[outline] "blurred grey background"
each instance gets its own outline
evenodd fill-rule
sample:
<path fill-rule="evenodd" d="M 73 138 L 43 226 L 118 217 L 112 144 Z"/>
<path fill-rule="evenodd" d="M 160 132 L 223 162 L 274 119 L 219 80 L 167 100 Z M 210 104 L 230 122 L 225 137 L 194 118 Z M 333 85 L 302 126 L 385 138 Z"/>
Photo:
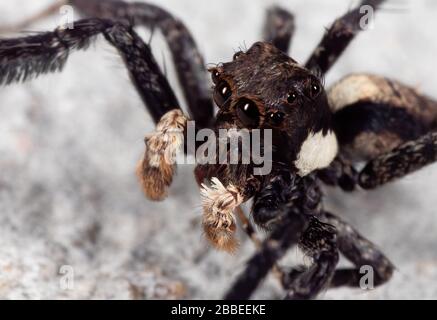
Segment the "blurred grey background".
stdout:
<path fill-rule="evenodd" d="M 154 128 L 114 49 L 101 39 L 86 52 L 73 53 L 63 73 L 42 77 L 29 83 L 0 87 L 0 298 L 127 298 L 220 298 L 254 251 L 252 243 L 241 234 L 242 247 L 236 256 L 211 250 L 201 235 L 199 195 L 190 166 L 181 166 L 166 202 L 152 203 L 144 198 L 134 175 L 135 166 L 143 150 L 143 136 Z M 358 191 L 351 195 L 326 188 L 326 207 L 341 215 L 381 248 L 398 268 L 389 284 L 370 291 L 344 288 L 326 291 L 320 299 L 437 299 L 437 165 L 432 165 L 397 182 L 371 192 Z M 149 0 L 164 7 L 183 20 L 192 32 L 208 63 L 228 61 L 239 47 L 249 46 L 260 37 L 267 6 L 277 4 L 295 13 L 297 27 L 290 54 L 302 63 L 320 39 L 325 27 L 357 2 L 346 0 L 327 1 L 289 0 L 229 0 L 211 1 L 189 0 Z M 364 71 L 394 77 L 436 98 L 437 41 L 435 37 L 437 2 L 430 0 L 409 1 L 391 0 L 377 13 L 374 28 L 359 35 L 328 75 L 326 81 L 328 86 L 348 73 Z M 2 24 L 16 23 L 52 4 L 53 0 L 0 0 L 0 20 Z M 158 61 L 165 66 L 171 83 L 183 102 L 166 46 L 159 34 L 155 34 L 151 43 Z M 275 279 L 268 277 L 254 298 L 282 298 L 282 292 Z M 65 264 L 74 269 L 74 288 L 63 290 L 60 269 Z M 52 17 L 33 26 L 31 30 L 52 30 L 60 17 Z M 309 262 L 293 248 L 283 264 Z M 148 40 L 149 32 L 141 29 L 141 33 Z"/>

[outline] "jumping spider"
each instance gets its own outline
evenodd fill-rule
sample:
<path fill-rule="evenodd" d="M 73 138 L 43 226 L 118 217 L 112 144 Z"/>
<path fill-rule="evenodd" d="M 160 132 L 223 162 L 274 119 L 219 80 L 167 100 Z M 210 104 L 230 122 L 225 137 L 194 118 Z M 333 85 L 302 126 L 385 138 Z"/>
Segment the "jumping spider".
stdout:
<path fill-rule="evenodd" d="M 372 266 L 375 274 L 375 286 L 390 280 L 394 266 L 375 246 L 337 216 L 324 210 L 319 183 L 338 186 L 348 192 L 358 187 L 371 189 L 412 172 L 436 160 L 437 134 L 435 130 L 437 115 L 437 102 L 396 81 L 369 74 L 348 75 L 325 92 L 323 77 L 359 31 L 360 6 L 335 21 L 305 64 L 300 65 L 286 54 L 294 30 L 293 15 L 277 7 L 269 9 L 265 31 L 265 42 L 257 42 L 246 51 L 237 52 L 231 61 L 207 69 L 192 37 L 183 23 L 161 8 L 145 3 L 126 3 L 121 1 L 71 0 L 67 2 L 88 17 L 75 22 L 73 29 L 61 29 L 24 37 L 0 40 L 0 85 L 23 81 L 42 74 L 61 70 L 71 51 L 85 49 L 96 35 L 102 34 L 116 48 L 123 59 L 133 83 L 157 125 L 156 131 L 145 138 L 146 150 L 136 172 L 146 195 L 153 200 L 164 200 L 177 166 L 165 157 L 184 147 L 184 139 L 188 118 L 182 111 L 174 93 L 148 47 L 132 28 L 141 25 L 160 28 L 167 41 L 191 116 L 198 128 L 229 129 L 271 129 L 273 133 L 272 148 L 272 171 L 265 175 L 253 175 L 254 164 L 198 164 L 194 172 L 201 189 L 203 209 L 203 227 L 207 239 L 215 248 L 232 252 L 237 249 L 235 212 L 239 216 L 247 233 L 255 238 L 253 229 L 238 206 L 253 198 L 252 217 L 256 225 L 271 232 L 248 264 L 247 269 L 237 280 L 225 298 L 248 298 L 272 267 L 279 271 L 288 299 L 314 298 L 323 288 L 359 285 L 359 268 L 364 265 Z M 297 243 L 312 260 L 312 266 L 286 270 L 275 265 L 290 246 Z M 341 253 L 354 264 L 355 268 L 335 269 Z M 376 10 L 384 0 L 363 0 L 360 5 L 370 5 Z M 214 86 L 212 100 L 205 75 L 209 70 Z M 352 164 L 367 160 L 364 169 L 357 171 Z M 214 117 L 213 100 L 219 109 Z"/>

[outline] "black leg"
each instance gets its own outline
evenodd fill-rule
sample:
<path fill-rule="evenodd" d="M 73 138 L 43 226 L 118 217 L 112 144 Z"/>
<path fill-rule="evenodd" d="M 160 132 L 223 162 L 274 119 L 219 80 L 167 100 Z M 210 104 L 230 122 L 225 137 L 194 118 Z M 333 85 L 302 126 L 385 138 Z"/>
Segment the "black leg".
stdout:
<path fill-rule="evenodd" d="M 434 131 L 424 135 L 418 139 L 407 142 L 397 147 L 390 152 L 382 155 L 368 162 L 359 175 L 358 181 L 359 185 L 365 189 L 371 189 L 401 177 L 409 173 L 416 171 L 429 164 L 437 161 L 437 132 Z"/>
<path fill-rule="evenodd" d="M 264 26 L 263 35 L 264 40 L 271 43 L 284 52 L 287 53 L 289 50 L 290 45 L 295 28 L 294 16 L 289 12 L 277 6 L 273 6 L 268 9 L 266 17 L 266 21 Z"/>
<path fill-rule="evenodd" d="M 369 289 L 382 284 L 390 279 L 394 270 L 394 266 L 375 245 L 363 237 L 353 228 L 348 224 L 329 212 L 321 212 L 321 218 L 323 222 L 313 219 L 308 228 L 303 235 L 299 245 L 314 259 L 313 264 L 308 268 L 302 266 L 293 268 L 283 273 L 282 283 L 284 287 L 289 289 L 286 299 L 308 299 L 316 297 L 324 288 L 345 286 Z M 335 269 L 338 259 L 338 251 L 354 264 L 356 268 Z M 368 273 L 373 273 L 373 279 Z M 364 282 L 360 283 L 362 278 Z"/>
<path fill-rule="evenodd" d="M 334 275 L 336 266 L 338 262 L 339 257 L 336 239 L 336 231 L 334 227 L 328 224 L 322 222 L 315 218 L 312 218 L 307 230 L 303 234 L 299 241 L 299 245 L 308 256 L 312 257 L 313 263 L 309 268 L 297 271 L 287 279 L 284 279 L 284 286 L 287 291 L 286 299 L 298 300 L 315 298 L 321 291 L 329 286 L 331 280 Z"/>
<path fill-rule="evenodd" d="M 302 178 L 296 177 L 285 168 L 276 170 L 270 176 L 266 176 L 261 190 L 255 198 L 252 210 L 253 219 L 260 226 L 271 231 L 270 236 L 263 243 L 260 249 L 248 262 L 246 269 L 237 279 L 226 295 L 225 299 L 248 299 L 269 271 L 291 246 L 297 244 L 301 236 L 308 226 L 312 213 L 316 211 L 321 199 L 321 194 L 313 177 L 309 176 Z"/>
<path fill-rule="evenodd" d="M 141 184 L 146 195 L 153 200 L 160 200 L 165 197 L 175 171 L 174 155 L 183 144 L 183 135 L 186 125 L 186 118 L 181 111 L 177 100 L 167 80 L 154 59 L 150 49 L 130 27 L 122 22 L 116 22 L 94 18 L 76 21 L 73 29 L 58 29 L 54 31 L 21 38 L 0 40 L 0 85 L 25 80 L 46 73 L 60 71 L 65 64 L 71 51 L 85 49 L 97 34 L 102 34 L 119 52 L 124 61 L 136 88 L 146 105 L 152 117 L 157 124 L 157 131 L 146 138 L 145 142 L 147 146 L 145 154 L 138 167 L 137 172 Z"/>
<path fill-rule="evenodd" d="M 356 170 L 351 163 L 340 155 L 338 155 L 333 161 L 328 168 L 320 170 L 317 173 L 318 178 L 326 184 L 332 186 L 338 186 L 345 191 L 354 191 L 357 183 L 358 174 Z"/>
<path fill-rule="evenodd" d="M 308 223 L 307 216 L 293 212 L 288 212 L 286 217 L 278 228 L 273 231 L 266 241 L 264 241 L 260 249 L 248 262 L 245 270 L 237 279 L 223 298 L 227 300 L 242 300 L 249 299 L 255 290 L 268 273 L 279 259 L 282 258 L 287 251 L 292 245 L 296 244 L 303 230 L 305 230 Z"/>
<path fill-rule="evenodd" d="M 331 287 L 345 286 L 360 287 L 360 280 L 365 275 L 360 272 L 361 267 L 366 266 L 370 267 L 373 272 L 374 276 L 372 285 L 377 286 L 382 284 L 390 279 L 394 270 L 394 266 L 375 245 L 360 235 L 356 230 L 333 214 L 324 211 L 323 215 L 325 220 L 336 228 L 337 234 L 337 242 L 340 252 L 349 260 L 354 264 L 356 268 L 344 269 L 338 269 L 333 276 L 331 283 Z"/>
<path fill-rule="evenodd" d="M 366 14 L 360 12 L 360 8 L 364 5 L 369 5 L 376 10 L 385 0 L 362 0 L 358 7 L 355 8 L 336 20 L 326 32 L 322 39 L 309 58 L 305 65 L 307 68 L 325 73 L 329 70 L 346 48 L 360 30 L 360 20 Z"/>
<path fill-rule="evenodd" d="M 160 70 L 149 48 L 132 29 L 124 24 L 100 19 L 86 19 L 75 22 L 75 29 L 57 29 L 52 32 L 47 32 L 25 37 L 9 39 L 0 39 L 0 84 L 9 84 L 13 82 L 25 81 L 42 74 L 61 71 L 72 51 L 86 49 L 98 34 L 103 34 L 108 41 L 117 48 L 125 63 L 135 86 L 146 105 L 152 117 L 156 122 L 168 111 L 179 108 L 179 104 L 166 78 Z"/>
<path fill-rule="evenodd" d="M 366 163 L 365 167 L 359 172 L 347 161 L 338 156 L 328 168 L 318 172 L 318 177 L 326 184 L 334 186 L 338 186 L 345 191 L 353 191 L 357 185 L 364 189 L 373 189 L 409 174 L 437 161 L 437 131 L 432 131 L 416 139 L 405 142 L 386 153 L 380 155 Z"/>
<path fill-rule="evenodd" d="M 211 98 L 210 87 L 205 65 L 204 61 L 190 32 L 182 22 L 174 17 L 167 11 L 157 6 L 140 2 L 127 3 L 122 1 L 114 0 L 108 0 L 104 1 L 96 0 L 70 0 L 69 2 L 87 16 L 113 20 L 119 20 L 126 21 L 134 25 L 143 25 L 153 28 L 159 28 L 166 40 L 172 55 L 173 60 L 182 89 L 190 111 L 191 117 L 195 120 L 198 127 L 204 127 L 210 125 L 213 118 L 213 106 Z"/>

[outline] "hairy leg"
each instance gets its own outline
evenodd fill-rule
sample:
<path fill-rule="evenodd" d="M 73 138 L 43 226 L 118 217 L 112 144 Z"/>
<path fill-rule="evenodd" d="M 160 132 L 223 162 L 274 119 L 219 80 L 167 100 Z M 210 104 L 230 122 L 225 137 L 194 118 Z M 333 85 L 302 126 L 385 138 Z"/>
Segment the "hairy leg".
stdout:
<path fill-rule="evenodd" d="M 142 2 L 127 2 L 116 0 L 108 0 L 104 1 L 96 0 L 69 0 L 69 3 L 78 9 L 87 16 L 115 20 L 126 21 L 134 25 L 144 25 L 153 29 L 157 28 L 161 31 L 165 38 L 169 47 L 179 80 L 190 112 L 191 118 L 195 120 L 198 127 L 204 127 L 210 125 L 213 118 L 213 106 L 212 102 L 209 82 L 204 61 L 195 42 L 193 37 L 187 28 L 181 21 L 165 10 L 157 6 Z"/>
<path fill-rule="evenodd" d="M 292 245 L 296 244 L 303 230 L 305 230 L 308 223 L 306 216 L 295 212 L 288 212 L 281 225 L 271 233 L 269 237 L 264 241 L 261 247 L 258 251 L 248 262 L 245 270 L 237 279 L 223 298 L 227 300 L 238 300 L 249 299 L 258 286 L 279 259 L 283 257 L 288 250 Z"/>
<path fill-rule="evenodd" d="M 351 162 L 344 158 L 339 154 L 333 161 L 330 166 L 317 172 L 317 177 L 327 185 L 334 186 L 339 186 L 342 190 L 350 192 L 355 190 L 357 182 L 358 177 L 358 173 L 353 166 Z"/>
<path fill-rule="evenodd" d="M 360 26 L 360 21 L 366 12 L 360 10 L 363 6 L 367 5 L 372 7 L 375 11 L 385 0 L 362 0 L 358 6 L 351 10 L 341 17 L 337 19 L 325 33 L 323 37 L 307 61 L 305 65 L 307 68 L 325 73 L 330 69 L 357 34 L 357 33 L 363 29 Z"/>
<path fill-rule="evenodd" d="M 364 267 L 370 267 L 373 272 L 373 283 L 362 283 L 371 287 L 380 285 L 388 281 L 393 274 L 394 266 L 375 245 L 361 235 L 348 224 L 336 216 L 328 212 L 321 212 L 320 221 L 315 221 L 315 228 L 311 229 L 311 225 L 302 237 L 301 246 L 315 260 L 309 268 L 302 266 L 292 268 L 284 273 L 283 286 L 291 289 L 286 297 L 292 299 L 306 299 L 313 298 L 324 289 L 331 287 L 347 286 L 352 287 L 360 287 L 360 281 L 363 276 L 362 271 L 369 273 L 369 269 L 360 269 Z M 354 264 L 356 268 L 349 268 L 335 269 L 338 258 L 338 251 Z"/>
<path fill-rule="evenodd" d="M 124 22 L 136 26 L 146 26 L 152 29 L 158 28 L 163 34 L 168 44 L 180 83 L 191 115 L 199 127 L 204 127 L 210 125 L 213 117 L 213 106 L 211 98 L 209 83 L 204 62 L 202 57 L 191 34 L 184 24 L 164 9 L 154 5 L 142 2 L 126 2 L 118 0 L 60 0 L 42 12 L 14 26 L 0 27 L 0 33 L 23 30 L 29 28 L 32 23 L 55 13 L 64 5 L 72 5 L 84 15 L 90 18 L 98 18 Z"/>
<path fill-rule="evenodd" d="M 175 169 L 173 161 L 174 153 L 182 146 L 182 136 L 185 130 L 186 118 L 182 113 L 176 98 L 166 78 L 160 70 L 149 48 L 131 28 L 123 23 L 93 18 L 77 21 L 74 29 L 57 29 L 52 32 L 48 32 L 26 37 L 0 40 L 0 84 L 8 84 L 13 82 L 24 81 L 41 74 L 59 71 L 63 68 L 71 51 L 86 49 L 97 35 L 102 34 L 118 51 L 123 59 L 136 88 L 146 105 L 154 121 L 158 123 L 156 132 L 148 136 L 145 141 L 147 148 L 145 154 L 138 167 L 137 171 L 140 181 L 147 196 L 152 199 L 157 200 L 164 198 L 168 187 L 171 182 Z"/>
<path fill-rule="evenodd" d="M 166 198 L 168 189 L 171 184 L 176 171 L 176 165 L 175 161 L 177 153 L 183 149 L 184 142 L 184 138 L 186 130 L 187 118 L 180 109 L 173 109 L 162 116 L 158 123 L 154 132 L 147 135 L 145 139 L 146 150 L 144 155 L 137 166 L 137 175 L 145 195 L 150 199 L 155 201 L 159 201 Z"/>
<path fill-rule="evenodd" d="M 97 35 L 102 34 L 117 49 L 124 61 L 134 84 L 147 107 L 153 119 L 157 122 L 164 114 L 173 109 L 179 108 L 179 104 L 166 78 L 160 70 L 149 48 L 131 28 L 125 24 L 99 19 L 86 19 L 75 22 L 75 29 L 63 29 L 59 28 L 52 32 L 46 32 L 24 37 L 5 39 L 0 39 L 0 85 L 29 80 L 43 74 L 61 71 L 68 59 L 70 53 L 76 50 L 83 50 L 87 48 Z"/>
<path fill-rule="evenodd" d="M 289 50 L 290 45 L 295 28 L 294 16 L 289 12 L 277 6 L 273 6 L 268 9 L 265 23 L 263 32 L 263 36 L 264 40 L 271 43 L 284 52 L 287 53 Z"/>
<path fill-rule="evenodd" d="M 374 273 L 374 287 L 382 284 L 390 279 L 394 270 L 394 266 L 382 252 L 372 243 L 359 234 L 356 230 L 336 216 L 328 212 L 324 212 L 323 215 L 325 221 L 335 227 L 337 232 L 337 242 L 340 252 L 349 260 L 354 264 L 356 268 L 342 269 L 338 269 L 333 276 L 331 283 L 331 287 L 345 286 L 360 287 L 360 280 L 363 276 L 359 269 L 363 266 L 370 266 Z"/>
<path fill-rule="evenodd" d="M 315 184 L 315 180 L 309 176 L 303 179 L 296 177 L 285 168 L 274 172 L 269 176 L 265 177 L 261 190 L 255 198 L 252 210 L 253 218 L 258 225 L 271 231 L 270 236 L 262 244 L 259 250 L 248 262 L 245 271 L 239 276 L 225 296 L 226 299 L 248 299 L 267 274 L 271 268 L 276 268 L 281 273 L 281 269 L 276 267 L 276 262 L 283 257 L 289 248 L 297 243 L 302 233 L 306 230 L 313 212 L 320 201 L 319 192 Z"/>
<path fill-rule="evenodd" d="M 418 170 L 429 164 L 433 163 L 437 161 L 437 132 L 434 131 L 424 135 L 417 140 L 409 141 L 397 147 L 391 151 L 376 158 L 367 163 L 363 170 L 359 173 L 358 182 L 361 187 L 365 189 L 372 189 L 413 172 Z"/>
<path fill-rule="evenodd" d="M 312 218 L 307 229 L 300 238 L 299 245 L 307 255 L 313 259 L 312 265 L 288 277 L 284 282 L 284 286 L 287 291 L 286 299 L 298 300 L 303 299 L 311 299 L 316 297 L 321 291 L 329 286 L 331 280 L 335 273 L 336 266 L 338 262 L 339 258 L 336 235 L 336 229 L 331 225 L 321 222 L 316 218 Z"/>

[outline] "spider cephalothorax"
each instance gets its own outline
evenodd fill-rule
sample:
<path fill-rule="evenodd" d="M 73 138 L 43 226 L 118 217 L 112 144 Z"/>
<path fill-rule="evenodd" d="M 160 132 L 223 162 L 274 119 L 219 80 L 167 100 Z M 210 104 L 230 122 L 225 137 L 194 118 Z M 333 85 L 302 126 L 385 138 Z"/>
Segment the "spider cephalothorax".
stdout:
<path fill-rule="evenodd" d="M 175 153 L 185 145 L 189 122 L 165 76 L 157 64 L 149 47 L 132 28 L 137 25 L 157 27 L 161 30 L 169 45 L 190 114 L 198 129 L 208 128 L 213 134 L 225 129 L 232 130 L 231 137 L 239 130 L 272 132 L 271 141 L 261 140 L 260 147 L 265 152 L 270 146 L 272 157 L 268 160 L 270 171 L 255 175 L 256 163 L 252 158 L 246 163 L 238 155 L 236 163 L 197 163 L 195 174 L 201 190 L 203 212 L 202 225 L 206 237 L 214 247 L 232 252 L 237 249 L 238 243 L 235 234 L 238 214 L 241 225 L 260 250 L 249 260 L 246 271 L 238 278 L 225 297 L 230 298 L 249 298 L 260 282 L 273 267 L 280 275 L 281 283 L 290 299 L 314 298 L 324 288 L 348 285 L 358 288 L 361 265 L 372 266 L 375 286 L 389 280 L 395 268 L 378 248 L 341 219 L 323 208 L 320 182 L 351 191 L 358 187 L 370 189 L 405 175 L 437 160 L 437 102 L 398 82 L 374 75 L 360 74 L 346 77 L 325 91 L 322 79 L 361 28 L 362 6 L 377 8 L 384 0 L 362 0 L 361 4 L 334 22 L 304 65 L 300 65 L 286 54 L 294 30 L 293 15 L 277 7 L 269 9 L 265 31 L 265 42 L 257 42 L 248 51 L 235 53 L 233 61 L 220 64 L 210 69 L 214 90 L 210 92 L 205 65 L 192 37 L 183 23 L 161 8 L 145 3 L 127 3 L 116 0 L 67 0 L 88 18 L 74 22 L 74 29 L 58 28 L 54 31 L 10 39 L 0 39 L 0 84 L 8 84 L 62 69 L 71 51 L 85 49 L 96 35 L 103 34 L 108 42 L 118 50 L 136 88 L 157 126 L 154 132 L 145 137 L 146 150 L 137 171 L 144 192 L 151 200 L 165 199 L 176 170 Z M 311 266 L 286 269 L 276 263 L 294 243 L 313 259 Z M 240 205 L 253 198 L 251 216 L 256 224 L 270 232 L 262 244 Z M 353 263 L 354 267 L 337 269 L 340 252 Z M 361 171 L 355 170 L 354 161 L 369 161 Z M 193 150 L 187 147 L 184 152 L 198 152 L 201 148 L 195 142 Z M 213 100 L 218 107 L 218 114 L 213 118 Z"/>
<path fill-rule="evenodd" d="M 249 50 L 235 54 L 232 62 L 224 63 L 210 70 L 214 87 L 213 98 L 219 109 L 216 117 L 215 126 L 216 131 L 223 129 L 252 130 L 254 129 L 271 130 L 273 139 L 263 144 L 271 144 L 271 152 L 272 170 L 285 166 L 289 171 L 300 176 L 305 176 L 315 170 L 325 168 L 332 162 L 338 151 L 337 141 L 332 129 L 332 118 L 322 81 L 309 70 L 301 66 L 297 62 L 269 43 L 257 42 Z M 253 164 L 232 163 L 224 165 L 201 165 L 196 172 L 203 172 L 201 180 L 215 178 L 214 182 L 215 186 L 211 189 L 205 186 L 203 191 L 205 212 L 204 219 L 204 227 L 207 237 L 216 248 L 232 251 L 236 249 L 236 242 L 232 235 L 235 231 L 235 225 L 232 213 L 237 206 L 259 192 L 264 178 L 253 174 Z M 269 221 L 265 221 L 261 226 L 266 226 Z M 254 221 L 260 221 L 257 216 Z"/>
<path fill-rule="evenodd" d="M 214 93 L 214 100 L 219 108 L 216 121 L 216 128 L 244 128 L 249 129 L 256 128 L 273 130 L 273 147 L 276 152 L 274 160 L 289 163 L 291 167 L 296 167 L 302 176 L 318 168 L 326 167 L 335 157 L 337 150 L 337 143 L 331 127 L 331 114 L 322 81 L 309 70 L 301 66 L 297 62 L 269 43 L 257 42 L 246 52 L 240 52 L 234 56 L 234 61 L 222 64 L 215 68 L 210 69 L 215 86 Z"/>

